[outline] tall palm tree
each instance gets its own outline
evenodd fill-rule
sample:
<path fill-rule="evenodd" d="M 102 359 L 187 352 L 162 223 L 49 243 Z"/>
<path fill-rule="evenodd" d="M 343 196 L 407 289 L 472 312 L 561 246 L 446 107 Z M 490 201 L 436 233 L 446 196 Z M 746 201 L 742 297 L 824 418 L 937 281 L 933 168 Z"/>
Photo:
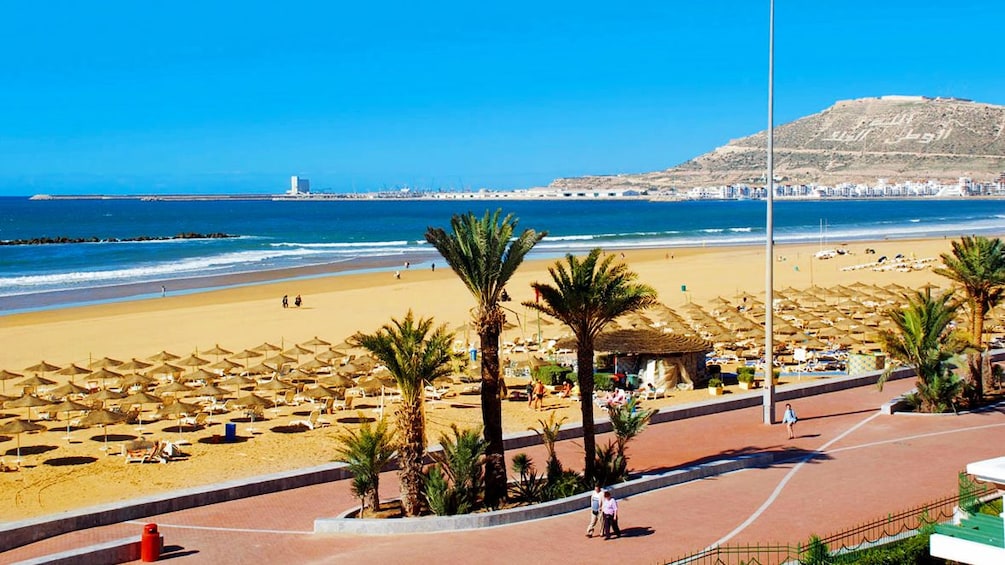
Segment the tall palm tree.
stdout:
<path fill-rule="evenodd" d="M 569 327 L 577 340 L 577 376 L 580 387 L 585 457 L 585 472 L 588 479 L 593 477 L 596 449 L 594 433 L 593 405 L 594 379 L 594 344 L 597 336 L 609 322 L 625 314 L 642 310 L 655 304 L 656 292 L 651 287 L 635 282 L 638 276 L 622 263 L 615 264 L 613 254 L 601 259 L 601 249 L 593 249 L 583 260 L 568 253 L 565 263 L 559 261 L 548 269 L 555 285 L 535 282 L 531 284 L 542 302 L 525 302 L 524 305 L 556 318 Z"/>
<path fill-rule="evenodd" d="M 978 397 L 983 395 L 983 369 L 981 361 L 983 348 L 983 338 L 985 318 L 988 312 L 1005 298 L 1005 244 L 998 238 L 989 238 L 982 236 L 966 236 L 952 242 L 952 253 L 941 253 L 943 266 L 935 269 L 936 273 L 946 277 L 958 284 L 965 296 L 965 302 L 970 315 L 970 332 L 977 351 L 970 355 L 969 364 Z"/>
<path fill-rule="evenodd" d="M 428 227 L 425 237 L 439 252 L 475 298 L 477 304 L 471 313 L 480 339 L 481 367 L 481 402 L 484 436 L 486 441 L 485 504 L 493 508 L 506 497 L 507 479 L 503 441 L 501 400 L 499 394 L 500 373 L 499 358 L 499 339 L 506 316 L 500 304 L 504 288 L 527 254 L 548 233 L 527 229 L 514 238 L 518 221 L 510 214 L 501 219 L 501 209 L 480 218 L 471 213 L 453 216 L 451 220 L 452 234 L 440 228 Z"/>
<path fill-rule="evenodd" d="M 424 411 L 424 387 L 436 378 L 450 373 L 452 335 L 442 326 L 434 329 L 432 318 L 415 320 L 410 310 L 403 320 L 395 320 L 371 334 L 357 333 L 349 339 L 352 344 L 366 349 L 385 365 L 398 384 L 402 400 L 396 414 L 398 431 L 401 436 L 398 447 L 399 473 L 403 510 L 406 516 L 419 516 L 422 504 L 423 471 L 422 464 L 426 446 Z"/>
<path fill-rule="evenodd" d="M 887 355 L 915 368 L 916 372 L 918 395 L 922 403 L 922 411 L 928 412 L 943 411 L 949 406 L 959 391 L 959 379 L 952 373 L 953 365 L 950 360 L 963 351 L 967 344 L 965 338 L 951 326 L 959 307 L 949 292 L 933 297 L 930 288 L 910 296 L 906 308 L 889 312 L 888 316 L 894 322 L 895 330 L 883 330 L 880 335 Z M 880 379 L 880 387 L 889 375 L 889 369 Z"/>

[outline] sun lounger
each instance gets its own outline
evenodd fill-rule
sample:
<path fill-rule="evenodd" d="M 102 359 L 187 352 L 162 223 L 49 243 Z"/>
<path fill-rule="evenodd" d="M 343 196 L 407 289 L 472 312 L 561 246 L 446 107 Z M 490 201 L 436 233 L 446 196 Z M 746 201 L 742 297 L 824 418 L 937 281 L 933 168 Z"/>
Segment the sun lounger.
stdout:
<path fill-rule="evenodd" d="M 326 427 L 332 424 L 328 421 L 320 418 L 320 410 L 313 410 L 310 414 L 307 420 L 301 420 L 293 421 L 289 424 L 292 426 L 297 426 L 306 427 L 313 430 L 319 427 Z"/>

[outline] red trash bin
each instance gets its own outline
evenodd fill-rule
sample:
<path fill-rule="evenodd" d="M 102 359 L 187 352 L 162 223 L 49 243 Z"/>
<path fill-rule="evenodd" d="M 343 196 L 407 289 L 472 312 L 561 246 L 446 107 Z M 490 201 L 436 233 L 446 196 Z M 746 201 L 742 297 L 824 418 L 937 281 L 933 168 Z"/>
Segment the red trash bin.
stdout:
<path fill-rule="evenodd" d="M 140 553 L 140 558 L 142 562 L 152 562 L 158 560 L 162 549 L 163 539 L 159 532 L 156 524 L 151 523 L 144 526 L 141 538 Z"/>

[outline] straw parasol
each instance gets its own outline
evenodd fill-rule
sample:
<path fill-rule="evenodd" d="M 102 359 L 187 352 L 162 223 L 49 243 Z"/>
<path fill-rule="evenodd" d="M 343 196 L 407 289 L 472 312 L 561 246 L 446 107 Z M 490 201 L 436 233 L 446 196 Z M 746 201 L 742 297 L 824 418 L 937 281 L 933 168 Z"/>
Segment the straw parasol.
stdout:
<path fill-rule="evenodd" d="M 298 368 L 290 372 L 285 375 L 286 380 L 293 382 L 309 381 L 314 382 L 317 380 L 317 376 L 312 373 L 310 373 L 303 371 Z"/>
<path fill-rule="evenodd" d="M 274 378 L 262 384 L 261 384 L 256 387 L 256 391 L 272 391 L 274 394 L 273 401 L 273 405 L 278 411 L 278 399 L 280 392 L 295 388 L 294 386 L 276 378 Z"/>
<path fill-rule="evenodd" d="M 163 418 L 171 416 L 175 417 L 195 414 L 201 411 L 201 407 L 197 404 L 178 401 L 162 408 L 158 413 L 158 418 Z"/>
<path fill-rule="evenodd" d="M 291 363 L 297 362 L 297 358 L 288 356 L 284 354 L 277 354 L 277 355 L 267 358 L 263 361 L 263 364 L 267 364 L 277 366 L 275 367 L 280 367 L 286 364 Z"/>
<path fill-rule="evenodd" d="M 214 384 L 208 384 L 188 392 L 186 396 L 195 397 L 218 397 L 230 394 L 231 392 Z"/>
<path fill-rule="evenodd" d="M 19 378 L 23 378 L 23 374 L 12 372 L 5 369 L 0 370 L 0 383 L 2 383 L 3 391 L 5 393 L 5 382 L 12 379 Z"/>
<path fill-rule="evenodd" d="M 150 377 L 143 375 L 134 373 L 129 375 L 124 375 L 118 385 L 123 389 L 127 390 L 135 386 L 146 387 L 157 380 L 152 377 Z"/>
<path fill-rule="evenodd" d="M 116 367 L 122 364 L 123 362 L 106 356 L 96 360 L 91 361 L 88 365 L 89 368 L 94 369 L 108 367 Z"/>
<path fill-rule="evenodd" d="M 298 369 L 302 371 L 309 372 L 313 372 L 323 368 L 329 367 L 328 363 L 325 362 L 316 358 L 314 358 L 300 365 L 299 365 Z"/>
<path fill-rule="evenodd" d="M 350 378 L 344 375 L 338 374 L 325 377 L 320 380 L 323 384 L 336 387 L 347 388 L 355 387 L 355 382 Z"/>
<path fill-rule="evenodd" d="M 195 367 L 205 365 L 210 363 L 210 361 L 199 357 L 193 354 L 183 359 L 177 360 L 173 364 L 186 367 Z"/>
<path fill-rule="evenodd" d="M 299 345 L 310 347 L 326 346 L 330 346 L 331 343 L 321 339 L 316 336 L 315 337 Z"/>
<path fill-rule="evenodd" d="M 232 361 L 228 359 L 223 359 L 206 367 L 210 369 L 222 371 L 225 373 L 231 372 L 233 369 L 244 366 L 240 364 Z"/>
<path fill-rule="evenodd" d="M 264 343 L 256 347 L 252 348 L 253 351 L 264 352 L 280 351 L 282 348 L 267 342 Z"/>
<path fill-rule="evenodd" d="M 102 427 L 104 434 L 104 444 L 100 449 L 107 452 L 107 425 L 123 422 L 126 418 L 125 414 L 110 411 L 106 409 L 91 410 L 80 421 L 80 425 L 89 427 L 97 425 Z"/>
<path fill-rule="evenodd" d="M 147 374 L 155 376 L 158 375 L 169 375 L 180 374 L 185 370 L 181 367 L 165 362 L 158 366 L 147 370 Z"/>
<path fill-rule="evenodd" d="M 134 358 L 129 359 L 131 360 L 116 366 L 116 369 L 123 371 L 133 371 L 145 369 L 154 365 Z"/>
<path fill-rule="evenodd" d="M 322 361 L 328 362 L 345 357 L 345 352 L 334 349 L 329 349 L 317 354 L 315 358 Z"/>
<path fill-rule="evenodd" d="M 248 411 L 250 419 L 249 427 L 247 429 L 250 433 L 255 431 L 254 425 L 255 407 L 269 408 L 271 404 L 269 400 L 254 394 L 250 394 L 235 400 L 236 405 L 245 407 Z"/>
<path fill-rule="evenodd" d="M 63 439 L 70 440 L 71 438 L 70 434 L 71 422 L 69 415 L 70 412 L 79 411 L 87 411 L 91 409 L 90 406 L 71 400 L 65 400 L 58 404 L 51 406 L 49 410 L 56 413 L 66 413 L 67 426 L 66 435 Z"/>
<path fill-rule="evenodd" d="M 60 369 L 60 367 L 55 365 L 50 364 L 43 360 L 39 363 L 31 366 L 24 369 L 25 372 L 44 373 L 56 371 Z"/>
<path fill-rule="evenodd" d="M 87 399 L 96 400 L 100 400 L 104 401 L 109 400 L 119 400 L 125 397 L 125 394 L 108 389 L 102 389 L 90 395 Z"/>
<path fill-rule="evenodd" d="M 139 425 L 142 429 L 142 407 L 146 404 L 155 404 L 163 402 L 161 398 L 148 393 L 144 391 L 139 391 L 122 398 L 120 404 L 125 405 L 139 405 L 141 409 L 138 417 L 139 419 Z"/>
<path fill-rule="evenodd" d="M 338 394 L 334 391 L 322 385 L 318 385 L 304 391 L 304 395 L 308 397 L 316 400 L 329 397 L 337 398 Z"/>
<path fill-rule="evenodd" d="M 50 393 L 53 397 L 61 399 L 74 394 L 83 395 L 89 393 L 89 389 L 86 388 L 71 382 L 69 382 L 50 391 Z"/>
<path fill-rule="evenodd" d="M 18 382 L 16 386 L 23 387 L 29 387 L 48 386 L 55 385 L 57 382 L 38 375 L 33 376 Z"/>
<path fill-rule="evenodd" d="M 179 393 L 189 393 L 194 389 L 180 382 L 176 381 L 157 389 L 157 393 L 161 395 L 172 393 L 176 395 Z"/>
<path fill-rule="evenodd" d="M 17 462 L 19 466 L 21 462 L 20 449 L 20 435 L 25 432 L 30 432 L 46 430 L 46 427 L 32 422 L 20 419 L 16 419 L 7 422 L 0 426 L 0 433 L 5 434 L 12 434 L 17 436 Z"/>
<path fill-rule="evenodd" d="M 52 404 L 50 401 L 43 399 L 31 394 L 26 394 L 14 400 L 9 401 L 5 403 L 5 407 L 10 408 L 21 408 L 23 407 L 28 409 L 28 420 L 31 421 L 31 408 L 46 406 Z"/>
<path fill-rule="evenodd" d="M 242 389 L 243 387 L 256 384 L 256 381 L 247 377 L 239 375 L 235 375 L 222 380 L 218 384 L 222 386 L 235 386 Z"/>
<path fill-rule="evenodd" d="M 169 352 L 163 350 L 158 353 L 147 358 L 147 360 L 151 361 L 160 362 L 166 362 L 176 360 L 180 358 L 179 356 Z"/>
<path fill-rule="evenodd" d="M 70 376 L 72 381 L 73 377 L 80 375 L 86 374 L 90 374 L 92 371 L 89 369 L 75 365 L 76 364 L 72 364 L 56 372 L 56 374 Z"/>
<path fill-rule="evenodd" d="M 219 374 L 207 370 L 203 368 L 200 368 L 187 375 L 183 375 L 181 379 L 186 382 L 201 380 L 209 382 L 220 378 Z"/>
<path fill-rule="evenodd" d="M 102 382 L 102 386 L 105 386 L 105 381 L 108 379 L 121 379 L 123 376 L 123 374 L 113 371 L 112 371 L 107 368 L 103 367 L 90 374 L 89 379 L 90 380 L 96 379 L 100 378 Z"/>
<path fill-rule="evenodd" d="M 232 351 L 225 349 L 219 346 L 219 344 L 215 344 L 213 348 L 208 349 L 202 352 L 205 355 L 213 355 L 217 357 L 217 360 L 219 360 L 219 356 L 225 355 L 229 355 L 233 353 Z"/>
<path fill-rule="evenodd" d="M 281 352 L 285 355 L 292 356 L 299 358 L 299 356 L 312 354 L 315 351 L 298 345 L 295 345 Z"/>

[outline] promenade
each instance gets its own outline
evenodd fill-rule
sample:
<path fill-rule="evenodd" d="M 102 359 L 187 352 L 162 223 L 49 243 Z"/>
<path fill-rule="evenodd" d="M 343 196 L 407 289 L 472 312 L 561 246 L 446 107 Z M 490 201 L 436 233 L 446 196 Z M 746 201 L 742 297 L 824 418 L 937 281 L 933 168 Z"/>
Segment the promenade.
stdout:
<path fill-rule="evenodd" d="M 144 519 L 70 533 L 0 554 L 0 561 L 12 562 L 139 534 L 144 523 L 157 523 L 165 540 L 167 556 L 177 563 L 271 562 L 276 563 L 602 563 L 614 558 L 625 563 L 657 563 L 716 543 L 801 542 L 814 533 L 824 535 L 956 492 L 956 475 L 969 462 L 1003 455 L 1000 439 L 1005 431 L 1005 407 L 958 416 L 881 415 L 879 405 L 911 388 L 912 378 L 890 382 L 882 393 L 869 386 L 792 401 L 799 415 L 795 439 L 787 440 L 784 426 L 761 425 L 759 406 L 652 426 L 628 447 L 634 472 L 653 473 L 741 454 L 771 453 L 776 463 L 768 467 L 741 471 L 626 498 L 620 501 L 622 539 L 584 538 L 588 510 L 504 527 L 446 533 L 370 536 L 313 533 L 314 518 L 333 516 L 355 505 L 346 481 L 309 487 L 160 515 Z M 580 440 L 561 441 L 557 452 L 565 465 L 578 465 L 581 458 Z M 392 497 L 398 489 L 393 472 L 382 476 L 382 495 Z M 545 457 L 542 446 L 525 449 L 543 469 Z"/>

